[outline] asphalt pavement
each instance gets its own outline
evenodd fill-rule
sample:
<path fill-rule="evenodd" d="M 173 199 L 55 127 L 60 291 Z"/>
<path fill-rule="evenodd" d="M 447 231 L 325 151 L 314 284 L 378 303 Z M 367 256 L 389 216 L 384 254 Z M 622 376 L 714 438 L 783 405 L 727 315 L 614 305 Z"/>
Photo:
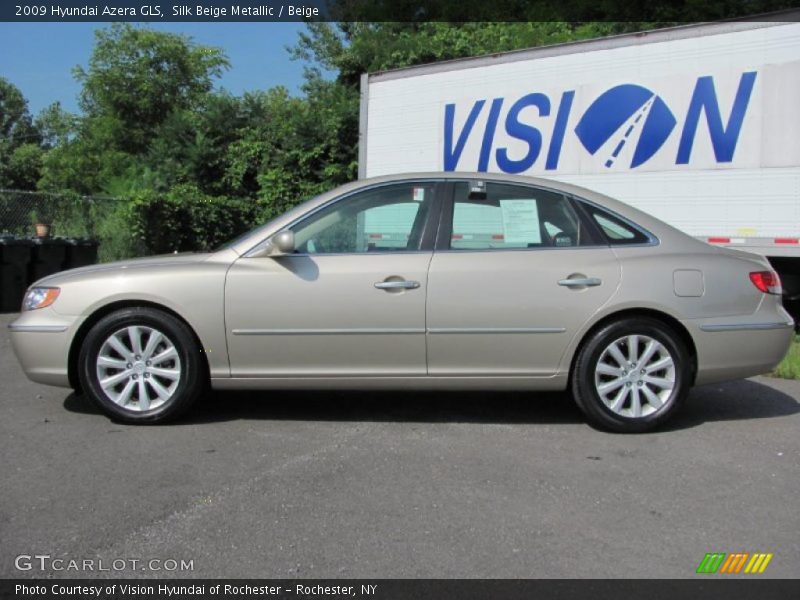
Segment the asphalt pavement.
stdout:
<path fill-rule="evenodd" d="M 763 377 L 697 388 L 669 428 L 649 435 L 622 435 L 599 432 L 587 426 L 571 400 L 563 394 L 475 393 L 270 392 L 213 394 L 177 425 L 137 427 L 112 423 L 81 395 L 28 382 L 12 353 L 6 327 L 14 315 L 1 315 L 0 329 L 0 577 L 168 576 L 173 577 L 364 578 L 691 577 L 707 552 L 766 552 L 774 555 L 763 577 L 799 577 L 800 568 L 800 383 Z M 94 572 L 70 569 L 88 559 Z"/>

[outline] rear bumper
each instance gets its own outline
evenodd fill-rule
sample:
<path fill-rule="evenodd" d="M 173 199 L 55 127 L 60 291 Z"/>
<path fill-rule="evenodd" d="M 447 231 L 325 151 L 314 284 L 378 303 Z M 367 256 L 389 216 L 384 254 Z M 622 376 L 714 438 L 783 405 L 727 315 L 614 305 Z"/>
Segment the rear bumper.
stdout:
<path fill-rule="evenodd" d="M 772 371 L 783 358 L 788 350 L 794 334 L 794 322 L 780 305 L 774 310 L 762 309 L 751 315 L 744 317 L 733 317 L 682 321 L 689 331 L 696 345 L 698 366 L 695 384 L 699 385 L 754 376 Z"/>
<path fill-rule="evenodd" d="M 27 377 L 34 382 L 63 387 L 70 387 L 68 372 L 68 359 L 71 342 L 75 333 L 81 322 L 80 318 L 63 316 L 49 309 L 43 309 L 23 313 L 15 321 L 8 325 L 12 347 Z"/>

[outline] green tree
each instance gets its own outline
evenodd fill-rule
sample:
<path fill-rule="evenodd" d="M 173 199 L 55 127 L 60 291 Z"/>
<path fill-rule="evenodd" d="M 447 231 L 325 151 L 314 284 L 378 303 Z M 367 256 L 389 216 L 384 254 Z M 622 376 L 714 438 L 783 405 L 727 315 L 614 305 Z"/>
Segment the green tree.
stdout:
<path fill-rule="evenodd" d="M 259 104 L 246 95 L 240 98 L 223 91 L 206 95 L 201 106 L 192 111 L 186 110 L 173 113 L 160 128 L 158 136 L 154 138 L 144 159 L 149 168 L 158 173 L 157 185 L 166 189 L 179 184 L 191 184 L 196 186 L 205 194 L 215 195 L 254 196 L 257 187 L 230 181 L 226 178 L 229 146 L 241 138 L 249 127 L 257 125 L 262 115 Z"/>
<path fill-rule="evenodd" d="M 55 102 L 44 109 L 36 116 L 34 123 L 41 136 L 43 147 L 50 148 L 69 141 L 76 134 L 79 123 L 79 118 L 75 115 L 64 110 L 61 106 L 60 102 Z"/>
<path fill-rule="evenodd" d="M 5 78 L 0 77 L 0 188 L 35 189 L 41 163 L 41 154 L 36 152 L 41 142 L 41 137 L 28 110 L 28 104 L 21 91 Z"/>
<path fill-rule="evenodd" d="M 135 163 L 135 157 L 119 149 L 117 143 L 123 129 L 122 124 L 112 117 L 100 116 L 85 116 L 80 121 L 75 135 L 52 148 L 44 157 L 39 188 L 50 191 L 73 191 L 82 194 L 106 194 L 109 183 L 130 170 Z"/>
<path fill-rule="evenodd" d="M 88 117 L 102 116 L 116 120 L 120 125 L 115 138 L 118 149 L 133 154 L 144 152 L 157 129 L 176 111 L 198 109 L 213 85 L 213 79 L 219 76 L 229 64 L 221 49 L 198 45 L 185 36 L 138 27 L 125 23 L 115 23 L 109 28 L 96 30 L 94 47 L 87 69 L 76 67 L 75 76 L 82 83 L 81 106 Z"/>
<path fill-rule="evenodd" d="M 71 116 L 56 106 L 50 107 L 39 116 L 47 142 L 54 147 L 44 156 L 40 188 L 50 190 L 70 190 L 86 194 L 123 194 L 143 189 L 166 190 L 173 184 L 195 182 L 191 172 L 186 172 L 181 163 L 187 148 L 196 137 L 195 122 L 212 96 L 213 82 L 229 64 L 221 50 L 196 44 L 186 36 L 118 23 L 95 32 L 95 44 L 87 69 L 76 67 L 75 76 L 82 84 L 81 99 L 82 117 Z M 175 140 L 169 138 L 177 132 L 181 133 Z"/>
<path fill-rule="evenodd" d="M 9 158 L 8 166 L 6 176 L 6 186 L 12 189 L 27 190 L 35 190 L 41 174 L 44 150 L 39 144 L 33 143 L 25 143 L 16 147 Z"/>

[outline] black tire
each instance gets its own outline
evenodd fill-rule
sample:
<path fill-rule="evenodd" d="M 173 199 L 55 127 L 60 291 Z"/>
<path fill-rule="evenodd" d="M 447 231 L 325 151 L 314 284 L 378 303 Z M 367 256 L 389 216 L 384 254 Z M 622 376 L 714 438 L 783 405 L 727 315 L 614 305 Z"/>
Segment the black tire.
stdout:
<path fill-rule="evenodd" d="M 582 346 L 571 374 L 570 385 L 573 397 L 591 425 L 606 430 L 623 433 L 639 433 L 652 430 L 672 417 L 688 395 L 692 378 L 692 361 L 686 346 L 677 334 L 660 320 L 644 317 L 620 319 L 603 326 L 591 333 Z M 651 414 L 635 417 L 619 414 L 604 402 L 596 387 L 595 374 L 598 363 L 605 350 L 614 342 L 630 335 L 647 336 L 663 345 L 671 356 L 674 366 L 674 387 L 658 409 L 650 406 Z M 633 402 L 629 397 L 625 402 Z M 636 387 L 637 383 L 627 384 Z"/>
<path fill-rule="evenodd" d="M 133 424 L 153 424 L 173 420 L 185 412 L 203 393 L 207 387 L 208 377 L 206 368 L 193 332 L 184 322 L 165 312 L 152 308 L 135 307 L 118 310 L 105 316 L 91 328 L 83 342 L 78 360 L 78 370 L 81 387 L 89 398 L 106 414 L 115 421 Z M 104 343 L 116 332 L 129 326 L 139 326 L 154 329 L 166 336 L 174 347 L 179 358 L 180 374 L 171 397 L 156 407 L 146 410 L 125 407 L 115 402 L 103 389 L 98 378 L 97 360 Z M 155 390 L 150 386 L 148 393 Z M 140 400 L 134 400 L 138 406 Z"/>

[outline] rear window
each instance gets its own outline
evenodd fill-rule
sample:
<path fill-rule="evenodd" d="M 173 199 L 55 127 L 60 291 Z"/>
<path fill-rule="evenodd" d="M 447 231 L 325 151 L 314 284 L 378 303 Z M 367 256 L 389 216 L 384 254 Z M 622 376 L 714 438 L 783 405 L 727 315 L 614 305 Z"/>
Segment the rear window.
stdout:
<path fill-rule="evenodd" d="M 609 244 L 614 245 L 637 244 L 642 244 L 650 242 L 650 238 L 641 230 L 629 223 L 605 211 L 594 206 L 583 204 L 585 208 L 594 222 L 598 227 Z"/>

